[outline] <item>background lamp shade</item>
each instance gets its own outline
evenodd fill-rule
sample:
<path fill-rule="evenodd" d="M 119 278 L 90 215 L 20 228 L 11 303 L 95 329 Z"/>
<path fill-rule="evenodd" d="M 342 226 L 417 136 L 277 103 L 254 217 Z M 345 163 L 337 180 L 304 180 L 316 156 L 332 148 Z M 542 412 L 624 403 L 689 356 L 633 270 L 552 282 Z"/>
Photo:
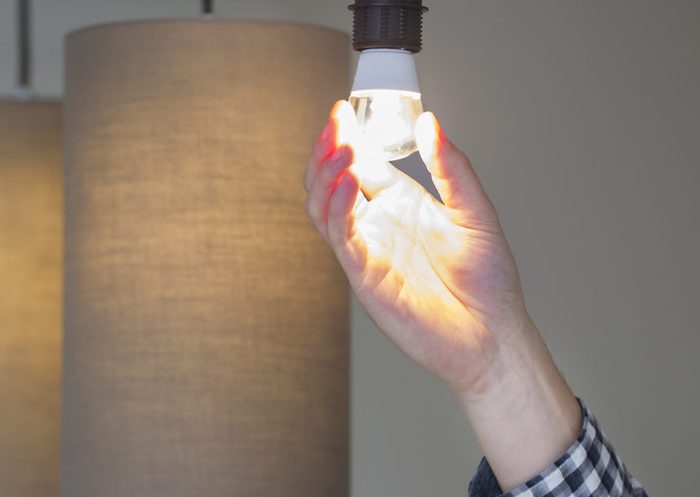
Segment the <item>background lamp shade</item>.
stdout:
<path fill-rule="evenodd" d="M 0 102 L 0 496 L 46 497 L 58 495 L 58 475 L 60 388 L 62 214 L 62 193 L 60 135 L 61 109 L 57 102 Z"/>
<path fill-rule="evenodd" d="M 304 215 L 301 179 L 312 141 L 325 122 L 331 103 L 348 91 L 349 41 L 343 33 L 301 24 L 212 20 L 179 20 L 114 24 L 79 30 L 66 39 L 66 224 L 64 400 L 63 405 L 61 483 L 62 497 L 193 496 L 344 496 L 348 491 L 348 288 L 335 259 Z"/>

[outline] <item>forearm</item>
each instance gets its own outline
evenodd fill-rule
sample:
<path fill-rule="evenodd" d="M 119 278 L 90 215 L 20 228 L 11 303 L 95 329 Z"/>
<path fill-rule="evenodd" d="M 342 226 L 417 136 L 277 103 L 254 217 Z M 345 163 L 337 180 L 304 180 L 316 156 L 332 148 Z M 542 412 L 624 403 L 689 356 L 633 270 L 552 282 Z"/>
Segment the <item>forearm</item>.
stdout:
<path fill-rule="evenodd" d="M 508 333 L 504 339 L 500 340 L 498 352 L 491 367 L 476 389 L 466 392 L 455 392 L 475 433 L 484 453 L 502 488 L 508 490 L 536 475 L 562 455 L 576 438 L 581 428 L 582 416 L 578 401 L 555 366 L 553 359 L 534 324 L 528 319 L 516 333 Z"/>

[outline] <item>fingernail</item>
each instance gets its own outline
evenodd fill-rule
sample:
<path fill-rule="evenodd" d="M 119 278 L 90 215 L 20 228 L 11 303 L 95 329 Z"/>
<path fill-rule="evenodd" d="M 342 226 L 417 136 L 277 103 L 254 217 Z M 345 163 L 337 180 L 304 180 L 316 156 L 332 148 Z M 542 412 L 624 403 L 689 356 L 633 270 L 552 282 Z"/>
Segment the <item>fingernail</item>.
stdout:
<path fill-rule="evenodd" d="M 346 101 L 342 101 L 334 108 L 335 112 L 334 114 L 337 125 L 336 138 L 336 144 L 351 144 L 354 142 L 355 132 L 357 125 L 355 113 L 351 105 Z"/>
<path fill-rule="evenodd" d="M 336 113 L 337 115 L 339 109 L 343 104 L 343 102 L 347 102 L 345 100 L 341 99 L 336 101 L 332 107 L 330 112 L 329 115 L 329 120 L 332 121 L 336 119 Z"/>
<path fill-rule="evenodd" d="M 420 115 L 416 123 L 415 130 L 416 139 L 419 150 L 421 154 L 424 158 L 432 157 L 435 151 L 439 134 L 440 136 L 440 126 L 432 112 L 425 112 Z"/>

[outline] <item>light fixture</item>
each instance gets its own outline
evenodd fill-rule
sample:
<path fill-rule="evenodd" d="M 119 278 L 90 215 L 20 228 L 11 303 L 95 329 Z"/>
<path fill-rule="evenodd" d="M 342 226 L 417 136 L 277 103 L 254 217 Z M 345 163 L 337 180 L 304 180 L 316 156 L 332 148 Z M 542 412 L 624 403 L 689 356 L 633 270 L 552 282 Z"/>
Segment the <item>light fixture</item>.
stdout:
<path fill-rule="evenodd" d="M 0 496 L 46 497 L 58 495 L 58 467 L 60 412 L 61 301 L 62 225 L 61 127 L 61 105 L 57 102 L 35 98 L 31 89 L 30 4 L 29 0 L 18 0 L 17 5 L 17 85 L 12 98 L 0 99 Z"/>
<path fill-rule="evenodd" d="M 423 111 L 420 91 L 413 54 L 422 50 L 422 14 L 428 9 L 422 6 L 422 0 L 357 0 L 349 7 L 353 12 L 353 48 L 360 53 L 352 89 L 349 100 L 355 111 L 357 117 L 363 152 L 367 158 L 391 161 L 406 157 L 417 150 L 414 129 L 417 118 Z"/>
<path fill-rule="evenodd" d="M 348 427 L 349 295 L 347 282 L 333 255 L 303 213 L 304 191 L 300 180 L 316 133 L 327 119 L 329 103 L 347 93 L 350 42 L 344 33 L 307 24 L 219 19 L 208 12 L 201 18 L 115 23 L 85 28 L 69 35 L 66 42 L 65 177 L 65 329 L 62 434 L 61 495 L 68 497 L 284 496 L 309 497 L 348 496 Z"/>

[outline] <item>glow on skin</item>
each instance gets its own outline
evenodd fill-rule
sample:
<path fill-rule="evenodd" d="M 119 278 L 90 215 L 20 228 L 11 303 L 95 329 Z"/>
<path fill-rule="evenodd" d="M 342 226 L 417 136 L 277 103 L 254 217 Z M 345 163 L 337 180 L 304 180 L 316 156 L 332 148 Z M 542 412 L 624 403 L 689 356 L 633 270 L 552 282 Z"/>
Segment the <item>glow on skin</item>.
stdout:
<path fill-rule="evenodd" d="M 503 490 L 508 490 L 536 475 L 562 455 L 578 435 L 582 422 L 579 404 L 557 368 L 526 308 L 517 268 L 493 206 L 482 187 L 467 157 L 448 140 L 433 113 L 422 113 L 415 127 L 418 149 L 443 202 L 438 201 L 420 185 L 387 162 L 374 161 L 362 156 L 362 145 L 353 109 L 345 100 L 335 103 L 328 122 L 315 144 L 303 180 L 308 194 L 305 209 L 320 233 L 332 247 L 357 296 L 375 323 L 406 355 L 441 379 L 456 396 Z"/>

